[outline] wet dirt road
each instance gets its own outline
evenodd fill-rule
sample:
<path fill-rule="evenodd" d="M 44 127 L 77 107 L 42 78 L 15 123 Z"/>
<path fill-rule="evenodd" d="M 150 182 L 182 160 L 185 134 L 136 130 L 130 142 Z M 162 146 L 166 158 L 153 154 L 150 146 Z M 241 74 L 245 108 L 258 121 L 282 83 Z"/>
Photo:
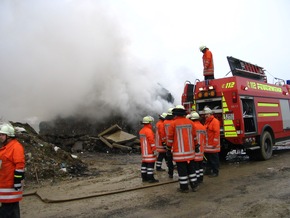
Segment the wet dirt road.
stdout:
<path fill-rule="evenodd" d="M 179 193 L 175 190 L 178 189 L 177 174 L 174 175 L 173 182 L 167 177 L 167 172 L 156 172 L 156 177 L 162 182 L 169 182 L 168 184 L 147 188 L 141 188 L 149 185 L 142 184 L 140 177 L 140 155 L 111 155 L 99 154 L 83 156 L 84 160 L 88 162 L 91 170 L 97 172 L 93 176 L 83 178 L 73 179 L 63 182 L 45 185 L 37 188 L 31 187 L 27 183 L 26 193 L 37 191 L 42 198 L 59 201 L 68 200 L 60 203 L 46 203 L 42 201 L 35 195 L 27 196 L 20 202 L 22 218 L 39 217 L 37 218 L 62 217 L 129 217 L 135 218 L 162 217 L 261 217 L 290 217 L 290 150 L 275 152 L 273 156 L 269 161 L 255 162 L 244 161 L 242 157 L 221 164 L 220 177 L 210 178 L 205 176 L 204 181 L 197 192 Z M 96 196 L 110 191 L 121 192 L 115 194 L 96 197 L 85 197 L 89 196 Z M 125 192 L 133 188 L 138 188 L 138 190 Z M 79 200 L 68 201 L 77 198 L 83 198 Z"/>

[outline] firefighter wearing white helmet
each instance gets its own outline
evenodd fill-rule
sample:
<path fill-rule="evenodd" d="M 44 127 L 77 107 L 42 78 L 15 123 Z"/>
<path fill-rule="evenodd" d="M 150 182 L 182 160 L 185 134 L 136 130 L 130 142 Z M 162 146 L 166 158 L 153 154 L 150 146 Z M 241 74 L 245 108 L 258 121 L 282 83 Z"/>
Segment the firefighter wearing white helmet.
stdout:
<path fill-rule="evenodd" d="M 195 148 L 195 160 L 194 158 L 195 163 L 195 167 L 197 179 L 198 184 L 203 182 L 203 161 L 204 151 L 204 147 L 206 143 L 206 128 L 201 124 L 199 115 L 196 111 L 192 111 L 190 120 L 191 119 L 196 130 L 196 138 L 197 144 Z"/>
<path fill-rule="evenodd" d="M 141 167 L 141 177 L 143 182 L 148 182 L 150 183 L 159 182 L 158 180 L 154 178 L 154 167 L 156 160 L 157 154 L 157 149 L 155 143 L 155 136 L 153 130 L 152 124 L 153 120 L 151 116 L 145 116 L 142 120 L 143 127 L 139 132 L 141 151 L 142 158 Z"/>
<path fill-rule="evenodd" d="M 208 80 L 214 79 L 214 66 L 213 57 L 212 53 L 207 46 L 203 45 L 199 47 L 199 49 L 203 54 L 202 61 L 203 59 L 203 72 L 204 78 L 206 82 L 206 85 L 208 85 Z"/>
<path fill-rule="evenodd" d="M 22 185 L 23 187 L 24 174 L 25 162 L 24 149 L 22 145 L 18 141 L 15 137 L 15 131 L 12 125 L 8 123 L 0 125 L 0 141 L 2 146 L 0 150 L 0 201 L 2 205 L 0 211 L 0 217 L 20 217 L 20 212 L 19 201 L 23 200 L 22 199 L 23 191 Z"/>
<path fill-rule="evenodd" d="M 164 121 L 164 126 L 166 137 L 165 143 L 167 151 L 166 152 L 167 161 L 168 173 L 169 178 L 173 178 L 174 168 L 174 166 L 172 156 L 171 147 L 168 147 L 167 145 L 168 131 L 171 124 L 173 122 L 174 116 L 172 113 L 173 107 L 170 107 L 168 110 L 166 118 Z"/>
<path fill-rule="evenodd" d="M 195 158 L 196 135 L 196 131 L 193 124 L 191 120 L 185 118 L 186 111 L 183 105 L 177 105 L 173 110 L 173 115 L 175 115 L 174 119 L 169 127 L 168 140 L 168 146 L 172 148 L 173 160 L 176 162 L 179 180 L 179 187 L 178 191 L 183 192 L 189 192 L 189 185 L 193 191 L 196 191 L 198 186 L 196 174 L 195 169 L 194 156 Z"/>
<path fill-rule="evenodd" d="M 205 156 L 207 159 L 207 165 L 206 174 L 210 175 L 211 177 L 215 177 L 219 175 L 219 162 L 220 142 L 220 124 L 219 120 L 214 117 L 213 112 L 209 107 L 205 107 L 204 110 L 205 118 L 206 118 L 204 126 L 206 127 L 207 134 L 208 140 L 205 146 Z"/>
<path fill-rule="evenodd" d="M 167 113 L 163 113 L 159 115 L 159 119 L 155 126 L 156 126 L 155 131 L 155 141 L 157 149 L 158 155 L 156 163 L 156 170 L 159 171 L 164 171 L 166 170 L 162 168 L 162 164 L 163 160 L 167 163 L 166 149 L 166 136 L 164 124 L 164 121 L 167 115 Z"/>

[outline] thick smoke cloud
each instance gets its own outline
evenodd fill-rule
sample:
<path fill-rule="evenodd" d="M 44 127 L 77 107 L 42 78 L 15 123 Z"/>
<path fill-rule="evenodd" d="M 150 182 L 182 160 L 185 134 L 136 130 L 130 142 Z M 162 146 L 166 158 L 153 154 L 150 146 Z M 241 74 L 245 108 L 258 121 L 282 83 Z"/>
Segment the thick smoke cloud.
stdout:
<path fill-rule="evenodd" d="M 130 122 L 143 115 L 145 111 L 160 113 L 167 109 L 170 105 L 165 101 L 156 95 L 158 79 L 151 68 L 142 66 L 126 51 L 131 42 L 123 35 L 116 20 L 106 12 L 106 7 L 102 1 L 64 1 L 29 1 L 7 1 L 0 2 L 0 57 L 1 75 L 0 96 L 1 100 L 0 119 L 4 120 L 23 121 L 33 124 L 59 116 L 79 115 L 92 117 L 96 119 L 102 119 L 117 113 L 127 117 Z"/>

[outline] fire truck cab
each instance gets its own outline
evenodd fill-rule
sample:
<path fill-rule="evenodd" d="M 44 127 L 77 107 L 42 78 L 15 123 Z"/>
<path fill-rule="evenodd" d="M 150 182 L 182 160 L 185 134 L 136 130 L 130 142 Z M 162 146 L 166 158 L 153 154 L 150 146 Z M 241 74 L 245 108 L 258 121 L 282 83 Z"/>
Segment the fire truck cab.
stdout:
<path fill-rule="evenodd" d="M 196 80 L 194 84 L 186 81 L 182 98 L 182 103 L 189 112 L 193 110 L 197 111 L 203 119 L 204 115 L 203 110 L 206 105 L 211 108 L 216 118 L 220 121 L 221 149 L 220 156 L 224 159 L 229 151 L 241 149 L 245 151 L 249 155 L 251 159 L 267 160 L 272 156 L 273 146 L 277 143 L 281 144 L 290 139 L 290 81 L 285 82 L 284 80 L 275 78 L 276 80 L 275 84 L 271 84 L 267 83 L 267 79 L 263 68 L 233 57 L 227 57 L 231 70 L 232 76 L 207 81 L 202 81 Z"/>

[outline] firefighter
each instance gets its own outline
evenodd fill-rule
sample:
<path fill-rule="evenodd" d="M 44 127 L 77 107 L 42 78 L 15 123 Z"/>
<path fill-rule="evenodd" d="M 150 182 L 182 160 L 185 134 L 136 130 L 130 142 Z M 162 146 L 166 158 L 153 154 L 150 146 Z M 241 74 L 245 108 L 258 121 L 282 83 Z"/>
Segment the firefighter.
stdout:
<path fill-rule="evenodd" d="M 220 142 L 220 122 L 214 116 L 212 111 L 209 107 L 205 107 L 204 110 L 205 118 L 206 118 L 204 126 L 205 126 L 207 134 L 207 142 L 204 149 L 206 160 L 207 158 L 207 163 L 205 175 L 209 175 L 211 177 L 217 177 L 219 174 L 219 162 Z"/>
<path fill-rule="evenodd" d="M 166 170 L 162 168 L 162 164 L 163 158 L 165 161 L 167 165 L 166 147 L 166 137 L 164 125 L 164 121 L 167 115 L 167 113 L 161 113 L 163 114 L 159 115 L 159 120 L 156 124 L 156 128 L 155 139 L 156 146 L 158 154 L 157 160 L 156 163 L 156 170 L 159 171 L 164 171 Z"/>
<path fill-rule="evenodd" d="M 174 114 L 173 116 L 172 111 L 174 108 L 172 108 L 172 107 L 168 109 L 167 115 L 164 121 L 164 125 L 166 137 L 166 146 L 167 146 L 167 142 L 168 136 L 169 127 L 174 118 Z M 166 155 L 167 157 L 168 174 L 169 178 L 173 178 L 174 168 L 173 159 L 171 150 L 167 147 Z"/>
<path fill-rule="evenodd" d="M 25 161 L 24 149 L 22 145 L 18 141 L 15 137 L 15 131 L 12 125 L 8 123 L 0 125 L 0 140 L 1 144 L 0 153 L 0 200 L 1 204 L 0 211 L 0 217 L 7 217 L 20 218 L 20 210 L 19 203 L 22 199 Z"/>
<path fill-rule="evenodd" d="M 157 153 L 155 142 L 154 133 L 152 129 L 152 124 L 153 120 L 151 116 L 145 116 L 142 121 L 143 127 L 139 132 L 141 149 L 142 158 L 141 169 L 141 173 L 142 181 L 152 183 L 159 182 L 159 180 L 155 179 L 154 176 L 154 166 L 156 161 Z"/>
<path fill-rule="evenodd" d="M 192 111 L 189 118 L 193 121 L 196 131 L 196 140 L 197 145 L 195 151 L 195 165 L 197 180 L 198 183 L 202 183 L 203 181 L 203 164 L 204 148 L 206 141 L 206 128 L 201 124 L 199 115 L 196 111 Z"/>
<path fill-rule="evenodd" d="M 203 54 L 202 61 L 203 59 L 203 72 L 204 78 L 206 82 L 207 83 L 209 79 L 214 79 L 214 68 L 213 57 L 212 53 L 207 46 L 203 45 L 199 47 L 200 50 Z"/>
<path fill-rule="evenodd" d="M 185 193 L 189 192 L 188 181 L 193 191 L 197 191 L 198 186 L 197 181 L 195 170 L 195 165 L 194 161 L 195 155 L 195 146 L 194 139 L 196 136 L 196 131 L 194 126 L 191 120 L 185 118 L 186 114 L 187 114 L 185 108 L 181 105 L 177 105 L 173 110 L 173 115 L 175 115 L 175 118 L 169 127 L 168 140 L 168 147 L 172 147 L 173 161 L 176 162 L 179 179 L 179 187 L 178 191 Z"/>

